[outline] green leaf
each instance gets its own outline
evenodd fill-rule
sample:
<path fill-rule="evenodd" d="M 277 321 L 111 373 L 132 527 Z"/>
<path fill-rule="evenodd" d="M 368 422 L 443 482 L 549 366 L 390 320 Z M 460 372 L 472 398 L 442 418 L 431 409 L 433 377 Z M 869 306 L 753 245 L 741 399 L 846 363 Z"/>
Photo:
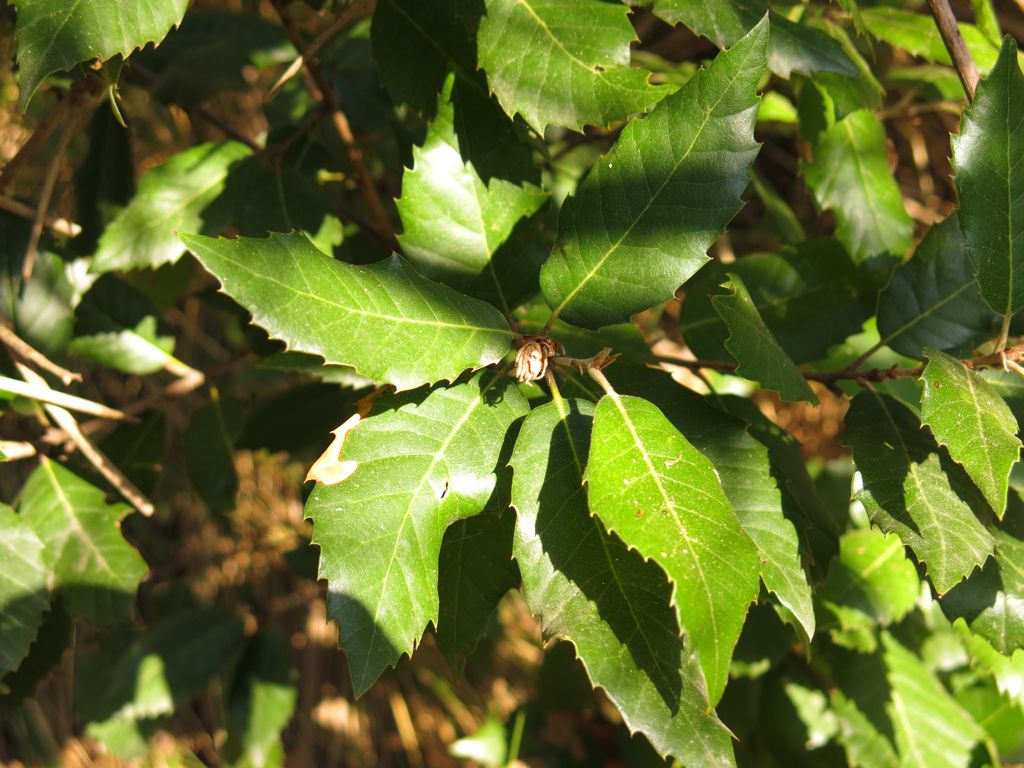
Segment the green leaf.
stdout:
<path fill-rule="evenodd" d="M 284 749 L 280 736 L 293 715 L 298 698 L 297 673 L 291 658 L 291 651 L 284 639 L 276 632 L 263 630 L 250 640 L 229 693 L 227 705 L 228 725 L 228 740 L 224 747 L 224 754 L 235 768 L 269 768 L 284 766 Z"/>
<path fill-rule="evenodd" d="M 98 624 L 110 625 L 130 622 L 134 614 L 135 594 L 148 566 L 139 554 L 122 536 L 119 523 L 130 510 L 125 504 L 106 504 L 102 491 L 62 466 L 42 457 L 40 465 L 30 476 L 20 495 L 19 512 L 32 525 L 45 546 L 44 561 L 53 574 L 53 587 L 60 594 L 69 613 Z"/>
<path fill-rule="evenodd" d="M 894 725 L 896 745 L 901 759 L 900 768 L 966 768 L 969 764 L 974 745 L 985 738 L 985 732 L 956 701 L 933 674 L 914 654 L 886 633 L 882 637 L 888 681 L 891 687 L 891 701 L 887 708 Z"/>
<path fill-rule="evenodd" d="M 724 345 L 738 363 L 736 373 L 759 382 L 763 388 L 776 391 L 783 400 L 802 400 L 817 404 L 817 398 L 791 359 L 787 356 L 766 326 L 742 280 L 736 273 L 728 273 L 729 282 L 724 285 L 730 292 L 725 295 L 714 296 L 711 301 L 715 309 L 729 328 L 730 334 Z"/>
<path fill-rule="evenodd" d="M 583 482 L 584 464 L 589 451 L 594 406 L 585 400 L 557 400 L 534 409 L 524 422 L 511 459 L 513 470 L 512 501 L 518 516 L 513 550 L 521 571 L 526 598 L 532 611 L 540 616 L 545 633 L 571 641 L 594 686 L 600 686 L 618 708 L 630 730 L 642 732 L 662 755 L 674 755 L 689 764 L 707 766 L 734 766 L 729 735 L 710 708 L 701 675 L 684 642 L 670 600 L 672 590 L 662 570 L 607 532 L 599 520 L 589 514 Z"/>
<path fill-rule="evenodd" d="M 672 583 L 672 597 L 682 629 L 687 633 L 707 681 L 710 702 L 718 701 L 726 684 L 730 658 L 749 605 L 758 594 L 758 561 L 755 546 L 743 531 L 710 462 L 685 439 L 656 406 L 640 398 L 612 394 L 601 399 L 596 410 L 592 443 L 586 474 L 591 512 L 633 549 L 662 567 Z"/>
<path fill-rule="evenodd" d="M 959 218 L 969 254 L 974 264 L 983 297 L 993 309 L 1000 314 L 1013 313 L 1024 307 L 1024 172 L 1017 160 L 1024 152 L 1024 130 L 1020 129 L 1024 115 L 1024 78 L 1018 65 L 1016 43 L 1007 35 L 996 64 L 989 76 L 979 83 L 974 102 L 962 115 L 960 135 L 953 139 L 953 164 L 956 174 L 954 178 L 960 205 Z"/>
<path fill-rule="evenodd" d="M 973 664 L 987 671 L 994 678 L 999 692 L 1013 700 L 1018 704 L 1024 704 L 1024 649 L 1016 648 L 1009 655 L 1000 653 L 985 637 L 970 630 L 965 620 L 961 617 L 954 620 L 954 629 L 960 631 Z"/>
<path fill-rule="evenodd" d="M 110 224 L 101 237 L 90 268 L 93 273 L 156 267 L 177 261 L 185 250 L 176 232 L 200 231 L 216 234 L 227 221 L 211 221 L 202 214 L 224 190 L 230 166 L 251 154 L 247 146 L 235 142 L 199 144 L 175 155 L 162 164 L 147 171 L 139 181 L 138 191 L 132 200 Z"/>
<path fill-rule="evenodd" d="M 927 346 L 957 354 L 969 354 L 973 348 L 992 335 L 994 315 L 982 299 L 955 212 L 942 222 L 932 227 L 910 259 L 896 268 L 889 283 L 879 296 L 877 323 L 882 342 L 898 353 L 910 357 L 921 358 Z"/>
<path fill-rule="evenodd" d="M 686 295 L 679 317 L 680 326 L 688 346 L 698 358 L 710 360 L 729 360 L 724 344 L 729 332 L 711 301 L 711 295 L 727 278 L 729 272 L 737 274 L 748 288 L 755 307 L 781 348 L 798 363 L 824 359 L 829 348 L 858 332 L 872 310 L 854 266 L 840 245 L 833 240 L 818 240 L 774 253 L 754 253 L 727 265 L 717 261 L 711 262 L 686 284 Z"/>
<path fill-rule="evenodd" d="M 473 45 L 475 26 L 479 13 L 467 0 L 379 0 L 376 4 L 371 30 L 373 51 L 379 77 L 396 102 L 409 104 L 424 114 L 430 114 L 434 108 L 449 71 L 453 69 L 461 78 L 475 83 L 474 73 L 476 66 Z"/>
<path fill-rule="evenodd" d="M 70 351 L 89 357 L 105 365 L 129 374 L 144 375 L 154 373 L 173 361 L 174 337 L 166 334 L 160 323 L 155 310 L 147 299 L 128 284 L 110 275 L 104 275 L 92 286 L 76 310 L 76 335 L 69 347 Z"/>
<path fill-rule="evenodd" d="M 941 599 L 940 604 L 945 614 L 952 620 L 963 617 L 972 632 L 987 640 L 1000 654 L 1009 655 L 1024 647 L 1024 505 L 1015 493 L 1001 526 L 993 531 L 995 542 L 995 557 L 980 570 L 971 574 L 966 581 L 953 589 Z"/>
<path fill-rule="evenodd" d="M 136 0 L 128 4 L 118 0 L 91 0 L 87 3 L 69 3 L 64 0 L 17 0 L 17 24 L 20 102 L 23 111 L 44 78 L 53 73 L 71 68 L 76 64 L 96 58 L 104 61 L 119 54 L 125 57 L 150 42 L 158 43 L 172 28 L 180 23 L 188 5 L 188 0 Z"/>
<path fill-rule="evenodd" d="M 438 583 L 439 611 L 435 637 L 439 648 L 452 668 L 461 676 L 467 660 L 485 634 L 500 599 L 519 584 L 519 573 L 512 559 L 512 540 L 515 516 L 507 510 L 501 514 L 484 514 L 454 523 L 446 530 L 440 553 Z"/>
<path fill-rule="evenodd" d="M 28 654 L 37 634 L 50 601 L 47 585 L 48 570 L 43 559 L 43 545 L 30 523 L 5 504 L 0 504 L 0 678 L 17 669 Z"/>
<path fill-rule="evenodd" d="M 796 529 L 784 515 L 781 494 L 771 471 L 768 449 L 750 434 L 744 422 L 714 407 L 704 398 L 681 386 L 667 375 L 645 367 L 624 365 L 620 362 L 608 372 L 616 387 L 643 397 L 656 404 L 673 424 L 714 466 L 726 494 L 744 531 L 751 539 L 757 549 L 761 576 L 765 586 L 793 616 L 808 640 L 814 636 L 815 621 L 810 588 L 802 566 Z"/>
<path fill-rule="evenodd" d="M 630 44 L 637 38 L 624 5 L 596 0 L 486 0 L 486 10 L 477 33 L 479 65 L 487 74 L 488 84 L 509 116 L 519 115 L 541 135 L 551 123 L 579 131 L 586 125 L 605 126 L 609 123 L 644 111 L 668 92 L 649 84 L 646 70 L 630 67 Z"/>
<path fill-rule="evenodd" d="M 105 666 L 101 679 L 102 687 L 89 689 L 90 704 L 112 720 L 150 718 L 172 713 L 177 705 L 198 693 L 237 656 L 243 637 L 243 621 L 219 608 L 184 612 L 162 620 L 136 638 L 111 666 Z"/>
<path fill-rule="evenodd" d="M 422 146 L 413 149 L 413 168 L 402 176 L 402 196 L 396 203 L 404 231 L 399 237 L 403 252 L 422 274 L 478 297 L 487 299 L 507 313 L 536 287 L 536 276 L 540 266 L 538 258 L 529 266 L 522 263 L 520 249 L 508 242 L 518 222 L 536 212 L 546 200 L 545 192 L 533 184 L 516 184 L 493 176 L 486 184 L 472 163 L 463 159 L 454 124 L 454 107 L 450 99 L 454 78 L 449 78 Z M 532 249 L 542 258 L 540 249 Z"/>
<path fill-rule="evenodd" d="M 850 766 L 868 768 L 897 768 L 898 762 L 895 751 L 891 743 L 867 716 L 839 691 L 834 690 L 831 700 L 832 708 L 836 715 L 839 727 L 837 739 L 843 746 Z"/>
<path fill-rule="evenodd" d="M 211 402 L 193 412 L 183 438 L 184 456 L 187 472 L 194 488 L 211 513 L 215 515 L 229 513 L 234 507 L 240 481 L 234 465 L 234 440 L 240 431 L 240 415 L 238 405 L 234 401 L 221 399 L 215 388 L 211 393 Z M 291 425 L 295 425 L 290 413 L 289 418 Z"/>
<path fill-rule="evenodd" d="M 952 63 L 935 22 L 928 14 L 916 13 L 893 7 L 878 6 L 862 8 L 861 17 L 868 30 L 872 35 L 894 47 L 903 49 L 930 62 L 948 65 Z M 958 27 L 972 57 L 982 72 L 987 72 L 995 63 L 999 49 L 997 42 L 990 41 L 975 25 L 958 21 Z"/>
<path fill-rule="evenodd" d="M 759 100 L 755 92 L 764 69 L 767 22 L 763 22 L 654 109 L 649 117 L 628 123 L 611 151 L 595 165 L 575 195 L 561 207 L 556 247 L 541 273 L 541 288 L 553 312 L 569 322 L 591 328 L 627 321 L 631 315 L 665 301 L 707 261 L 706 251 L 742 206 L 740 196 L 748 183 L 748 171 L 759 149 L 753 134 Z"/>
<path fill-rule="evenodd" d="M 0 684 L 0 711 L 7 712 L 29 698 L 33 697 L 38 686 L 56 667 L 71 644 L 73 636 L 73 621 L 63 609 L 58 600 L 45 614 L 26 657 L 21 662 L 16 670 L 1 677 Z"/>
<path fill-rule="evenodd" d="M 863 480 L 863 488 L 856 497 L 865 505 L 872 522 L 884 531 L 897 533 L 924 565 L 939 594 L 945 593 L 985 561 L 993 551 L 995 540 L 971 510 L 985 511 L 987 506 L 964 472 L 921 426 L 919 419 L 906 407 L 891 397 L 873 392 L 863 392 L 854 398 L 846 417 L 845 444 L 853 449 L 854 460 Z"/>
<path fill-rule="evenodd" d="M 860 263 L 884 254 L 900 258 L 911 244 L 913 224 L 903 205 L 901 192 L 889 169 L 885 129 L 873 112 L 858 109 L 822 132 L 814 146 L 814 160 L 800 166 L 820 208 L 834 211 L 837 221 L 836 236 L 855 260 Z"/>
<path fill-rule="evenodd" d="M 766 12 L 769 14 L 770 28 L 767 63 L 772 72 L 787 80 L 794 71 L 810 76 L 819 71 L 829 71 L 852 76 L 857 76 L 857 70 L 838 42 L 822 31 L 791 21 L 784 16 L 768 9 L 766 5 L 758 0 L 713 0 L 697 3 L 686 0 L 654 0 L 652 11 L 670 24 L 683 24 L 697 34 L 709 38 L 720 48 L 734 44 L 759 22 Z"/>
<path fill-rule="evenodd" d="M 925 351 L 928 362 L 920 378 L 924 388 L 921 405 L 923 422 L 928 425 L 939 444 L 945 446 L 954 460 L 961 464 L 1000 518 L 1006 507 L 1010 469 L 1019 459 L 1021 447 L 1016 419 L 1003 399 L 985 379 L 945 353 L 929 349 Z"/>
<path fill-rule="evenodd" d="M 511 335 L 501 314 L 491 306 L 423 278 L 396 256 L 373 265 L 357 266 L 337 261 L 318 250 L 303 234 L 272 235 L 266 239 L 216 239 L 190 235 L 181 237 L 206 268 L 221 281 L 225 292 L 253 314 L 253 321 L 295 350 L 321 355 L 328 364 L 348 365 L 374 380 L 391 383 L 401 390 L 444 379 L 453 380 L 463 371 L 500 361 L 511 345 Z"/>
<path fill-rule="evenodd" d="M 526 400 L 509 380 L 500 375 L 480 373 L 468 382 L 377 401 L 376 414 L 359 423 L 344 439 L 342 460 L 354 463 L 355 471 L 338 485 L 317 485 L 306 504 L 306 514 L 314 520 L 314 543 L 321 547 L 320 577 L 329 581 L 329 615 L 339 622 L 342 647 L 347 651 L 356 695 L 363 694 L 387 666 L 394 665 L 403 653 L 410 653 L 429 621 L 438 623 L 438 564 L 445 528 L 457 521 L 481 513 L 495 486 L 499 452 L 510 424 L 528 411 Z"/>
<path fill-rule="evenodd" d="M 895 533 L 884 533 L 875 529 L 848 530 L 840 539 L 840 555 L 831 561 L 826 582 L 818 595 L 822 603 L 838 620 L 838 629 L 831 629 L 833 639 L 837 644 L 867 653 L 875 652 L 877 645 L 873 629 L 879 626 L 885 627 L 903 618 L 914 606 L 920 592 L 920 584 L 915 566 L 906 558 L 902 541 Z"/>

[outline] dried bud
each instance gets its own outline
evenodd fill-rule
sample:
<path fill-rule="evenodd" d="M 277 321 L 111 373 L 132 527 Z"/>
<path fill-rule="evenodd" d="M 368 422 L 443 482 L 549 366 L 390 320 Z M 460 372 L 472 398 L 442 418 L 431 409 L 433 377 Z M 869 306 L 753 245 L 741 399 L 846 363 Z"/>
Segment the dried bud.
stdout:
<path fill-rule="evenodd" d="M 518 381 L 522 382 L 535 381 L 544 378 L 551 357 L 558 355 L 561 351 L 560 345 L 554 340 L 548 337 L 538 336 L 523 336 L 523 344 L 517 352 L 515 374 Z"/>

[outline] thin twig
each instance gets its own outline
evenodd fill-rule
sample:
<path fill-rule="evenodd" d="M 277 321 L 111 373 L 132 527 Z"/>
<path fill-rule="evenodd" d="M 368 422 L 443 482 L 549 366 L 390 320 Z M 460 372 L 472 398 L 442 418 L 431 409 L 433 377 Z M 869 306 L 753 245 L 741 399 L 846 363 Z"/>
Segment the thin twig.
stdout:
<path fill-rule="evenodd" d="M 52 389 L 46 385 L 38 385 L 0 375 L 0 390 L 15 395 L 28 398 L 110 420 L 121 421 L 134 421 L 135 419 L 123 412 L 81 397 L 71 395 Z"/>
<path fill-rule="evenodd" d="M 4 461 L 14 461 L 34 457 L 37 453 L 37 449 L 32 443 L 15 441 L 8 441 L 0 440 L 0 454 L 2 454 Z"/>
<path fill-rule="evenodd" d="M 46 215 L 44 219 L 44 225 L 59 235 L 70 237 L 77 237 L 83 229 L 78 223 L 70 222 L 63 218 Z M 30 220 L 34 219 L 35 209 L 28 205 L 8 196 L 0 195 L 0 209 Z"/>
<path fill-rule="evenodd" d="M 59 140 L 48 165 L 42 188 L 35 212 L 22 266 L 22 279 L 25 284 L 30 280 L 33 270 L 39 243 L 52 196 L 65 153 L 78 121 L 73 114 L 67 121 Z"/>
<path fill-rule="evenodd" d="M 315 56 L 320 49 L 336 35 L 352 24 L 372 14 L 377 0 L 357 0 L 342 11 L 334 22 L 320 33 L 308 46 L 289 66 L 274 84 L 266 96 L 265 103 L 269 104 L 276 96 L 284 85 L 302 70 L 307 57 Z"/>
<path fill-rule="evenodd" d="M 82 375 L 67 369 L 50 360 L 44 355 L 19 337 L 14 332 L 6 323 L 0 321 L 0 342 L 7 348 L 10 353 L 25 362 L 29 363 L 58 377 L 65 386 L 82 381 Z"/>
<path fill-rule="evenodd" d="M 944 43 L 967 95 L 969 102 L 973 102 L 977 84 L 980 78 L 979 71 L 969 52 L 954 15 L 947 0 L 928 0 L 929 6 Z"/>
<path fill-rule="evenodd" d="M 368 210 L 373 227 L 384 240 L 397 248 L 397 241 L 372 177 L 365 162 L 363 153 L 352 132 L 347 116 L 341 108 L 332 84 L 328 81 L 315 57 L 310 56 L 300 33 L 293 25 L 282 0 L 275 0 L 274 4 L 289 38 L 301 57 L 312 82 L 309 89 L 314 97 L 326 104 L 335 129 L 345 147 L 348 158 L 356 172 L 361 193 Z"/>
<path fill-rule="evenodd" d="M 69 411 L 56 405 L 48 404 L 44 406 L 52 419 L 75 445 L 82 454 L 118 492 L 144 516 L 153 516 L 156 507 L 83 433 L 74 417 Z M 29 383 L 45 387 L 46 383 L 42 377 L 23 364 L 17 363 L 17 368 L 24 379 Z"/>
<path fill-rule="evenodd" d="M 28 139 L 0 172 L 0 192 L 5 191 L 11 184 L 17 174 L 27 161 L 45 144 L 52 134 L 66 119 L 66 115 L 74 103 L 73 97 L 69 96 L 58 104 L 36 127 Z"/>

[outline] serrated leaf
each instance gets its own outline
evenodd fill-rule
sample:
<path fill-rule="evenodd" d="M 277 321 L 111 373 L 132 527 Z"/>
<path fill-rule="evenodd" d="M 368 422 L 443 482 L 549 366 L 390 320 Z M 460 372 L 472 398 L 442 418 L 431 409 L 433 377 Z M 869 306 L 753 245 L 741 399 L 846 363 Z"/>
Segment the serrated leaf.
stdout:
<path fill-rule="evenodd" d="M 50 601 L 47 585 L 48 570 L 43 559 L 43 545 L 30 523 L 5 504 L 0 504 L 0 678 L 17 669 L 28 654 L 37 634 Z"/>
<path fill-rule="evenodd" d="M 889 170 L 885 129 L 874 113 L 858 109 L 821 133 L 815 145 L 813 161 L 801 164 L 802 170 L 820 208 L 834 211 L 837 221 L 836 236 L 855 260 L 860 263 L 885 254 L 900 258 L 912 242 L 913 223 L 903 206 L 901 192 Z"/>
<path fill-rule="evenodd" d="M 34 696 L 37 687 L 54 669 L 59 663 L 66 649 L 71 645 L 73 634 L 73 621 L 59 603 L 50 606 L 43 618 L 28 653 L 16 670 L 2 676 L 0 683 L 0 711 L 7 713 L 28 698 Z"/>
<path fill-rule="evenodd" d="M 979 82 L 973 104 L 962 113 L 960 134 L 953 139 L 953 162 L 959 206 L 959 219 L 970 257 L 973 261 L 982 295 L 991 307 L 1000 314 L 1013 313 L 1024 307 L 1024 169 L 1019 159 L 1024 153 L 1024 78 L 1019 67 L 1015 41 L 1006 36 L 997 63 L 988 77 Z"/>
<path fill-rule="evenodd" d="M 329 615 L 339 623 L 342 647 L 347 651 L 355 693 L 363 694 L 387 666 L 393 666 L 404 652 L 410 654 L 428 622 L 438 622 L 438 563 L 444 530 L 456 521 L 481 513 L 495 486 L 499 452 L 510 424 L 528 411 L 526 398 L 502 375 L 481 373 L 466 383 L 408 394 L 378 403 L 377 412 L 348 432 L 343 448 L 343 460 L 356 464 L 353 474 L 334 486 L 317 485 L 306 504 L 306 514 L 314 520 L 314 543 L 321 548 L 320 577 L 329 581 Z"/>
<path fill-rule="evenodd" d="M 670 24 L 683 24 L 697 34 L 709 38 L 720 48 L 734 44 L 760 21 L 767 11 L 769 15 L 770 27 L 767 63 L 772 72 L 787 80 L 794 71 L 810 76 L 819 71 L 829 71 L 856 77 L 858 70 L 838 42 L 822 31 L 792 21 L 768 9 L 766 5 L 758 0 L 713 0 L 697 3 L 686 0 L 655 0 L 651 11 Z"/>
<path fill-rule="evenodd" d="M 887 708 L 893 723 L 901 768 L 966 768 L 969 764 L 974 745 L 985 738 L 985 732 L 956 701 L 927 667 L 910 651 L 886 633 L 882 638 L 888 680 L 891 687 L 891 701 Z"/>
<path fill-rule="evenodd" d="M 992 675 L 1000 692 L 1018 704 L 1024 704 L 1024 649 L 1016 648 L 1009 654 L 1000 653 L 985 637 L 970 630 L 966 621 L 961 617 L 954 620 L 953 627 L 960 632 L 973 664 L 977 665 Z"/>
<path fill-rule="evenodd" d="M 590 511 L 630 547 L 662 567 L 672 583 L 672 599 L 682 628 L 687 634 L 708 683 L 709 701 L 717 702 L 727 682 L 730 657 L 741 630 L 748 606 L 757 595 L 759 569 L 756 550 L 749 537 L 745 535 L 708 459 L 693 447 L 654 405 L 640 398 L 614 394 L 603 397 L 596 408 L 592 441 L 586 473 Z"/>
<path fill-rule="evenodd" d="M 228 721 L 228 739 L 222 754 L 234 768 L 272 768 L 284 766 L 284 749 L 280 735 L 291 719 L 298 699 L 297 674 L 288 645 L 277 632 L 263 630 L 250 640 L 228 695 L 227 707 Z"/>
<path fill-rule="evenodd" d="M 730 334 L 725 343 L 726 348 L 738 363 L 735 373 L 759 382 L 763 388 L 776 391 L 783 400 L 801 400 L 817 404 L 818 399 L 791 359 L 787 356 L 766 326 L 742 280 L 736 273 L 728 273 L 729 282 L 724 286 L 730 293 L 712 297 L 712 304 L 729 329 Z"/>
<path fill-rule="evenodd" d="M 897 533 L 924 565 L 939 594 L 948 591 L 992 555 L 995 541 L 972 510 L 985 512 L 987 505 L 961 468 L 953 462 L 909 409 L 893 398 L 873 392 L 863 392 L 854 398 L 846 417 L 845 444 L 852 448 L 856 466 L 863 478 L 863 488 L 856 497 L 865 505 L 872 522 L 884 531 Z"/>
<path fill-rule="evenodd" d="M 995 542 L 995 557 L 986 563 L 980 571 L 972 573 L 967 580 L 942 597 L 940 604 L 945 614 L 952 620 L 963 617 L 972 632 L 987 640 L 1000 653 L 1009 655 L 1024 647 L 1024 553 L 1024 504 L 1015 494 L 1010 497 L 1010 505 L 1000 527 L 993 531 Z"/>
<path fill-rule="evenodd" d="M 534 409 L 524 422 L 511 459 L 513 469 L 512 502 L 518 513 L 513 551 L 521 569 L 526 599 L 532 611 L 540 616 L 545 633 L 569 640 L 583 663 L 593 685 L 602 687 L 617 707 L 630 730 L 642 732 L 662 755 L 672 754 L 692 765 L 734 766 L 729 735 L 709 706 L 701 675 L 682 638 L 670 601 L 671 587 L 661 569 L 628 548 L 589 513 L 582 479 L 589 448 L 594 406 L 585 400 L 557 400 Z"/>
<path fill-rule="evenodd" d="M 930 62 L 948 65 L 953 64 L 935 22 L 928 14 L 916 13 L 895 7 L 878 6 L 862 8 L 861 17 L 868 31 L 875 37 L 894 47 L 903 49 Z M 958 27 L 972 57 L 982 72 L 987 72 L 995 62 L 999 51 L 998 43 L 990 41 L 974 24 L 958 22 Z"/>
<path fill-rule="evenodd" d="M 921 358 L 926 346 L 957 354 L 966 354 L 991 335 L 994 325 L 994 315 L 981 296 L 955 212 L 942 222 L 932 227 L 910 259 L 896 268 L 889 283 L 878 298 L 877 326 L 882 342 L 900 354 Z"/>
<path fill-rule="evenodd" d="M 780 490 L 771 473 L 768 449 L 750 434 L 744 422 L 714 407 L 706 400 L 680 385 L 665 374 L 646 367 L 624 365 L 620 362 L 608 371 L 611 380 L 621 389 L 643 397 L 656 404 L 673 424 L 714 466 L 726 494 L 743 529 L 757 549 L 761 577 L 766 587 L 795 618 L 806 638 L 812 638 L 816 629 L 810 587 L 802 566 L 796 529 L 784 515 Z"/>
<path fill-rule="evenodd" d="M 53 574 L 53 588 L 60 594 L 69 613 L 98 624 L 109 625 L 127 623 L 133 617 L 135 594 L 148 566 L 136 550 L 121 535 L 120 521 L 131 510 L 126 504 L 106 504 L 103 492 L 66 468 L 42 457 L 40 465 L 30 476 L 21 492 L 18 507 L 21 514 L 33 527 L 45 546 L 44 561 Z"/>
<path fill-rule="evenodd" d="M 223 290 L 253 314 L 253 321 L 294 350 L 323 356 L 327 364 L 348 365 L 374 380 L 391 383 L 401 390 L 444 379 L 453 380 L 465 369 L 482 367 L 500 360 L 511 346 L 511 335 L 506 322 L 494 307 L 423 278 L 397 256 L 366 266 L 346 264 L 321 253 L 302 233 L 258 239 L 241 238 L 232 240 L 186 235 L 181 239 L 223 286 Z"/>
<path fill-rule="evenodd" d="M 729 271 L 739 275 L 748 289 L 755 307 L 781 348 L 797 363 L 824 359 L 829 348 L 859 331 L 872 309 L 862 291 L 861 281 L 851 261 L 839 244 L 831 239 L 809 242 L 774 253 L 755 253 L 727 265 L 717 261 L 711 262 L 686 284 L 686 295 L 679 317 L 680 326 L 688 346 L 698 358 L 708 360 L 728 360 L 724 344 L 729 332 L 711 302 L 711 293 L 725 281 Z"/>
<path fill-rule="evenodd" d="M 209 221 L 203 217 L 203 212 L 224 190 L 230 166 L 251 154 L 251 150 L 243 144 L 232 142 L 200 144 L 175 155 L 162 164 L 150 169 L 140 179 L 137 194 L 110 224 L 101 237 L 90 268 L 95 273 L 133 269 L 152 268 L 177 261 L 185 251 L 177 232 L 201 231 L 216 234 L 225 222 Z"/>
<path fill-rule="evenodd" d="M 462 674 L 467 660 L 485 634 L 500 599 L 519 584 L 519 572 L 512 558 L 512 538 L 516 517 L 507 509 L 501 514 L 484 514 L 454 523 L 446 530 L 440 553 L 438 582 L 439 610 L 435 637 L 438 647 L 457 674 Z"/>
<path fill-rule="evenodd" d="M 237 655 L 243 636 L 243 621 L 222 609 L 207 609 L 181 613 L 162 620 L 136 638 L 111 666 L 107 666 L 102 677 L 102 687 L 89 689 L 90 703 L 111 720 L 149 718 L 172 713 L 177 705 L 203 690 L 214 676 L 221 672 Z"/>
<path fill-rule="evenodd" d="M 866 653 L 873 652 L 877 646 L 874 631 L 877 626 L 885 627 L 903 618 L 914 606 L 920 592 L 920 584 L 915 566 L 905 557 L 903 543 L 895 533 L 884 533 L 876 529 L 850 530 L 840 538 L 840 555 L 831 561 L 826 582 L 818 595 L 821 602 L 837 619 L 839 627 L 831 631 L 836 644 Z"/>
<path fill-rule="evenodd" d="M 768 22 L 762 22 L 732 48 L 719 54 L 708 68 L 700 71 L 677 92 L 660 103 L 647 119 L 630 121 L 609 153 L 595 165 L 575 195 L 561 207 L 556 247 L 541 272 L 541 288 L 554 313 L 570 323 L 590 328 L 627 321 L 633 314 L 665 301 L 708 260 L 706 251 L 742 206 L 740 195 L 748 184 L 748 171 L 759 148 L 752 135 L 759 101 L 755 91 L 763 71 Z"/>
<path fill-rule="evenodd" d="M 667 94 L 667 90 L 648 84 L 648 71 L 630 67 L 630 43 L 637 39 L 624 5 L 593 0 L 486 0 L 486 10 L 477 32 L 479 66 L 486 72 L 489 86 L 509 116 L 519 115 L 540 134 L 551 124 L 579 131 L 586 125 L 604 126 L 613 121 L 640 113 Z"/>
<path fill-rule="evenodd" d="M 898 762 L 897 756 L 890 742 L 853 702 L 848 699 L 839 691 L 835 690 L 832 695 L 831 704 L 837 718 L 839 729 L 837 740 L 842 744 L 851 768 L 897 768 Z"/>
<path fill-rule="evenodd" d="M 472 163 L 463 159 L 454 123 L 454 107 L 451 98 L 454 79 L 449 77 L 423 144 L 413 149 L 413 168 L 403 173 L 401 198 L 395 202 L 405 231 L 399 237 L 403 252 L 424 275 L 481 298 L 487 299 L 508 314 L 531 289 L 535 291 L 539 260 L 530 265 L 521 263 L 519 249 L 504 248 L 518 222 L 536 212 L 546 199 L 545 193 L 532 183 L 518 184 L 494 177 L 485 182 Z M 526 286 L 517 290 L 517 282 Z"/>
<path fill-rule="evenodd" d="M 989 383 L 978 374 L 966 368 L 960 361 L 934 349 L 926 349 L 928 362 L 920 378 L 924 388 L 921 405 L 923 422 L 928 425 L 939 444 L 944 445 L 954 460 L 961 464 L 981 491 L 998 517 L 1002 517 L 1006 505 L 1010 470 L 1019 458 L 1021 447 L 1016 419 L 1005 402 Z"/>
<path fill-rule="evenodd" d="M 181 22 L 189 0 L 138 0 L 128 3 L 117 0 L 91 0 L 87 3 L 69 3 L 64 0 L 17 0 L 17 24 L 20 102 L 23 111 L 45 77 L 91 59 L 107 60 L 118 54 L 125 57 L 150 42 L 158 43 L 175 26 Z"/>

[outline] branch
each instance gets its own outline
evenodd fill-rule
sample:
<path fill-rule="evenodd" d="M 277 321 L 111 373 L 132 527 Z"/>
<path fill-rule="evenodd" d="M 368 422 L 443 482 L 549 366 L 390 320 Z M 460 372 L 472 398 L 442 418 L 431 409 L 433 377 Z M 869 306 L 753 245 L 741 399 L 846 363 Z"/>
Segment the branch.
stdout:
<path fill-rule="evenodd" d="M 324 75 L 318 61 L 311 56 L 299 32 L 293 25 L 282 0 L 274 0 L 274 4 L 286 32 L 293 45 L 299 53 L 312 82 L 307 84 L 314 98 L 323 102 L 327 107 L 334 127 L 346 149 L 349 160 L 357 175 L 361 193 L 370 215 L 374 230 L 392 247 L 397 249 L 397 241 L 370 172 L 365 163 L 363 153 L 353 134 L 347 117 L 340 107 L 334 88 Z"/>
<path fill-rule="evenodd" d="M 44 406 L 49 415 L 88 460 L 115 489 L 144 516 L 153 516 L 156 507 L 82 432 L 77 422 L 70 412 L 56 405 L 48 404 Z M 42 387 L 47 387 L 46 381 L 39 375 L 23 364 L 17 363 L 17 368 L 26 382 Z"/>
<path fill-rule="evenodd" d="M 78 122 L 78 115 L 72 115 L 66 122 L 62 133 L 48 165 L 42 188 L 35 212 L 22 266 L 22 277 L 23 283 L 27 283 L 31 277 L 33 270 L 39 243 L 55 185 L 65 153 Z"/>
<path fill-rule="evenodd" d="M 12 394 L 55 405 L 106 419 L 118 421 L 135 421 L 134 418 L 123 412 L 90 400 L 51 389 L 49 386 L 15 379 L 0 375 L 0 390 Z"/>
<path fill-rule="evenodd" d="M 82 374 L 64 368 L 50 360 L 40 352 L 16 335 L 6 323 L 0 321 L 0 341 L 8 350 L 10 354 L 20 359 L 52 374 L 59 378 L 65 386 L 77 381 L 82 381 Z"/>
<path fill-rule="evenodd" d="M 62 218 L 46 215 L 44 219 L 44 225 L 56 233 L 66 237 L 76 237 L 81 233 L 82 229 L 80 225 Z M 0 194 L 0 209 L 30 220 L 34 219 L 35 209 L 13 198 Z"/>
<path fill-rule="evenodd" d="M 967 95 L 969 102 L 973 102 L 977 84 L 980 78 L 979 71 L 968 50 L 965 42 L 949 4 L 948 0 L 928 0 L 929 6 L 944 43 Z"/>

